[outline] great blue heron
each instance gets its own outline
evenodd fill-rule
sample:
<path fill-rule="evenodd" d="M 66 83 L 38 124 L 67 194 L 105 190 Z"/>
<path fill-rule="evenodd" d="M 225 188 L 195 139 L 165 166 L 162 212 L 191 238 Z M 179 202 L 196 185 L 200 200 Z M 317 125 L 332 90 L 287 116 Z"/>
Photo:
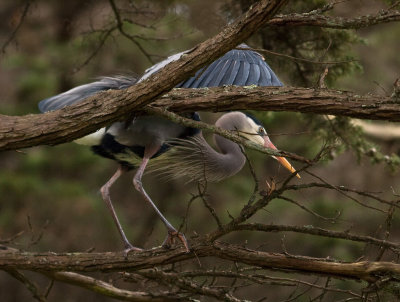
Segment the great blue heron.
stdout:
<path fill-rule="evenodd" d="M 74 141 L 81 144 L 89 145 L 96 154 L 115 160 L 119 163 L 119 167 L 115 174 L 101 187 L 102 196 L 110 211 L 124 243 L 126 253 L 132 250 L 141 250 L 132 245 L 127 238 L 115 212 L 110 196 L 110 188 L 123 173 L 134 168 L 138 168 L 132 181 L 135 187 L 156 212 L 168 230 L 168 234 L 163 244 L 166 248 L 173 243 L 174 238 L 178 238 L 188 251 L 188 245 L 184 235 L 178 232 L 161 213 L 143 188 L 141 180 L 145 169 L 149 162 L 158 169 L 179 176 L 187 176 L 194 180 L 205 179 L 209 181 L 218 181 L 235 174 L 240 171 L 245 162 L 245 157 L 237 144 L 218 135 L 214 136 L 215 142 L 220 152 L 215 151 L 204 139 L 200 131 L 196 129 L 183 126 L 157 116 L 139 116 L 128 122 L 117 122 L 96 132 Z M 253 50 L 232 50 L 206 67 L 200 70 L 192 77 L 181 83 L 177 87 L 193 88 L 232 85 L 282 86 L 282 84 L 260 54 Z M 138 82 L 133 77 L 105 77 L 99 81 L 76 87 L 68 91 L 44 100 L 39 103 L 39 109 L 44 112 L 60 109 L 80 101 L 102 90 L 126 88 Z M 270 140 L 263 126 L 255 119 L 241 112 L 230 112 L 223 115 L 217 120 L 216 125 L 224 129 L 237 131 L 250 140 L 266 147 L 276 149 Z M 183 53 L 179 53 L 170 57 L 148 69 L 138 81 L 142 81 L 171 62 L 178 59 Z M 273 157 L 291 172 L 296 171 L 284 157 Z M 198 114 L 194 112 L 186 115 L 195 120 L 199 120 Z M 241 48 L 248 47 L 242 43 Z"/>

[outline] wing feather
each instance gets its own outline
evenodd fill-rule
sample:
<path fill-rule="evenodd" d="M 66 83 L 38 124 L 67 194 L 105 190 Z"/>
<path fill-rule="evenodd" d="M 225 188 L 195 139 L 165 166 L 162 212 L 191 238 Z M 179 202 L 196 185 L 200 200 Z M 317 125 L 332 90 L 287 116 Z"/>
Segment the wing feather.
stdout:
<path fill-rule="evenodd" d="M 246 85 L 269 86 L 284 86 L 260 54 L 251 50 L 241 50 L 235 49 L 228 52 L 223 56 L 212 63 L 196 72 L 195 76 L 188 79 L 176 86 L 179 87 L 189 88 L 212 87 L 226 85 L 237 85 L 241 86 Z M 191 50 L 188 50 L 171 56 L 146 70 L 143 76 L 138 80 L 133 77 L 122 76 L 112 77 L 105 77 L 95 82 L 79 86 L 65 92 L 41 101 L 38 106 L 41 112 L 53 111 L 79 102 L 101 91 L 111 89 L 123 89 L 128 87 L 147 78 L 151 75 L 157 72 L 170 63 L 177 60 L 184 54 Z M 238 46 L 244 48 L 249 48 L 244 43 Z"/>
<path fill-rule="evenodd" d="M 237 85 L 241 86 L 246 85 L 269 86 L 284 86 L 260 54 L 251 50 L 243 50 L 233 49 L 220 58 L 215 61 L 207 67 L 197 72 L 196 75 L 179 84 L 177 87 L 189 88 L 212 87 L 227 85 Z M 240 44 L 239 48 L 249 48 L 244 44 Z"/>
<path fill-rule="evenodd" d="M 74 88 L 65 92 L 49 98 L 42 100 L 38 105 L 40 112 L 54 111 L 79 102 L 92 95 L 104 90 L 115 89 L 123 89 L 128 87 L 136 83 L 137 79 L 133 77 L 121 76 L 116 77 L 106 77 L 102 78 L 98 81 L 91 83 L 82 85 Z"/>

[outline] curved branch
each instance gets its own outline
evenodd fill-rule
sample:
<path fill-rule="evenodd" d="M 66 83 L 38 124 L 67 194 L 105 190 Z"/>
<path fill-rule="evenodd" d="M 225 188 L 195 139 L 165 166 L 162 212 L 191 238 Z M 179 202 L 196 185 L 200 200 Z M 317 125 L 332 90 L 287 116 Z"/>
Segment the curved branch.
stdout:
<path fill-rule="evenodd" d="M 103 92 L 89 98 L 85 101 L 65 109 L 41 115 L 28 115 L 20 117 L 0 116 L 0 140 L 3 147 L 1 150 L 22 148 L 42 144 L 57 144 L 79 138 L 113 122 L 129 117 L 136 110 L 153 101 L 187 78 L 203 66 L 219 57 L 246 39 L 269 20 L 287 0 L 263 0 L 252 6 L 245 14 L 214 37 L 199 44 L 189 51 L 178 60 L 171 63 L 158 72 L 147 79 L 125 90 Z"/>
<path fill-rule="evenodd" d="M 144 302 L 168 302 L 185 301 L 185 299 L 181 299 L 177 297 L 170 297 L 167 295 L 149 294 L 151 293 L 136 291 L 131 291 L 118 288 L 109 283 L 87 276 L 79 274 L 72 272 L 40 272 L 43 274 L 52 279 L 62 282 L 74 285 L 102 294 L 102 295 L 125 301 Z"/>

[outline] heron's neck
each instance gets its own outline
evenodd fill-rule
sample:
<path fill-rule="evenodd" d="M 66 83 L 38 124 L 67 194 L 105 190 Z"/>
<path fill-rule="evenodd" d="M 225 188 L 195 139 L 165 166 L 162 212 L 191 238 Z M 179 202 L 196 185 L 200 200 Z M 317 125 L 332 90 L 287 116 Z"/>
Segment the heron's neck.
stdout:
<path fill-rule="evenodd" d="M 219 174 L 219 180 L 232 176 L 239 172 L 245 164 L 246 159 L 241 150 L 239 146 L 235 143 L 229 140 L 215 134 L 214 138 L 217 146 L 220 152 L 218 152 L 210 147 L 210 152 L 214 153 L 212 157 L 210 157 L 209 164 L 213 167 L 212 169 L 215 173 Z"/>

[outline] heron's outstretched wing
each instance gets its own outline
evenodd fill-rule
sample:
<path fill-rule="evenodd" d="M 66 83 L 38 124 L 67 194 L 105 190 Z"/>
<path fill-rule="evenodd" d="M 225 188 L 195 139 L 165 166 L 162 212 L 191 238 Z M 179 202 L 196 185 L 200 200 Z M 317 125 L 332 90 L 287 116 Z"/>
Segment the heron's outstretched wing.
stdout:
<path fill-rule="evenodd" d="M 133 77 L 126 76 L 104 77 L 98 81 L 82 85 L 69 90 L 65 92 L 43 100 L 38 105 L 40 112 L 54 111 L 79 102 L 90 96 L 95 94 L 103 90 L 114 89 L 123 89 L 133 85 L 138 82 L 140 82 L 157 72 L 171 62 L 180 58 L 182 54 L 186 53 L 187 51 L 175 54 L 147 69 L 144 74 L 139 80 Z"/>
<path fill-rule="evenodd" d="M 196 72 L 195 76 L 179 84 L 177 87 L 184 88 L 190 88 L 213 87 L 226 85 L 249 86 L 247 85 L 268 86 L 283 86 L 282 82 L 278 78 L 260 54 L 251 50 L 233 49 L 209 65 Z M 247 44 L 242 44 L 237 47 L 244 48 L 248 48 Z"/>
<path fill-rule="evenodd" d="M 106 77 L 102 78 L 98 81 L 76 87 L 65 92 L 43 100 L 38 104 L 39 110 L 42 112 L 52 111 L 63 108 L 70 105 L 77 103 L 92 95 L 104 90 L 115 89 L 123 89 L 133 85 L 137 82 L 137 79 L 133 77 L 123 76 L 117 76 L 115 77 Z"/>
<path fill-rule="evenodd" d="M 215 87 L 215 86 L 232 85 L 245 86 L 249 85 L 266 86 L 284 86 L 260 54 L 251 50 L 241 50 L 235 49 L 228 52 L 223 56 L 212 63 L 196 72 L 195 76 L 190 78 L 175 87 L 188 88 Z M 41 112 L 53 111 L 79 102 L 90 96 L 95 94 L 102 90 L 115 89 L 123 89 L 146 79 L 151 75 L 157 72 L 170 63 L 177 60 L 184 54 L 191 50 L 189 50 L 175 54 L 147 69 L 144 75 L 138 80 L 132 77 L 123 76 L 111 77 L 105 77 L 95 82 L 79 86 L 68 91 L 46 99 L 41 101 L 38 106 Z M 247 44 L 240 44 L 239 48 L 248 48 Z"/>

